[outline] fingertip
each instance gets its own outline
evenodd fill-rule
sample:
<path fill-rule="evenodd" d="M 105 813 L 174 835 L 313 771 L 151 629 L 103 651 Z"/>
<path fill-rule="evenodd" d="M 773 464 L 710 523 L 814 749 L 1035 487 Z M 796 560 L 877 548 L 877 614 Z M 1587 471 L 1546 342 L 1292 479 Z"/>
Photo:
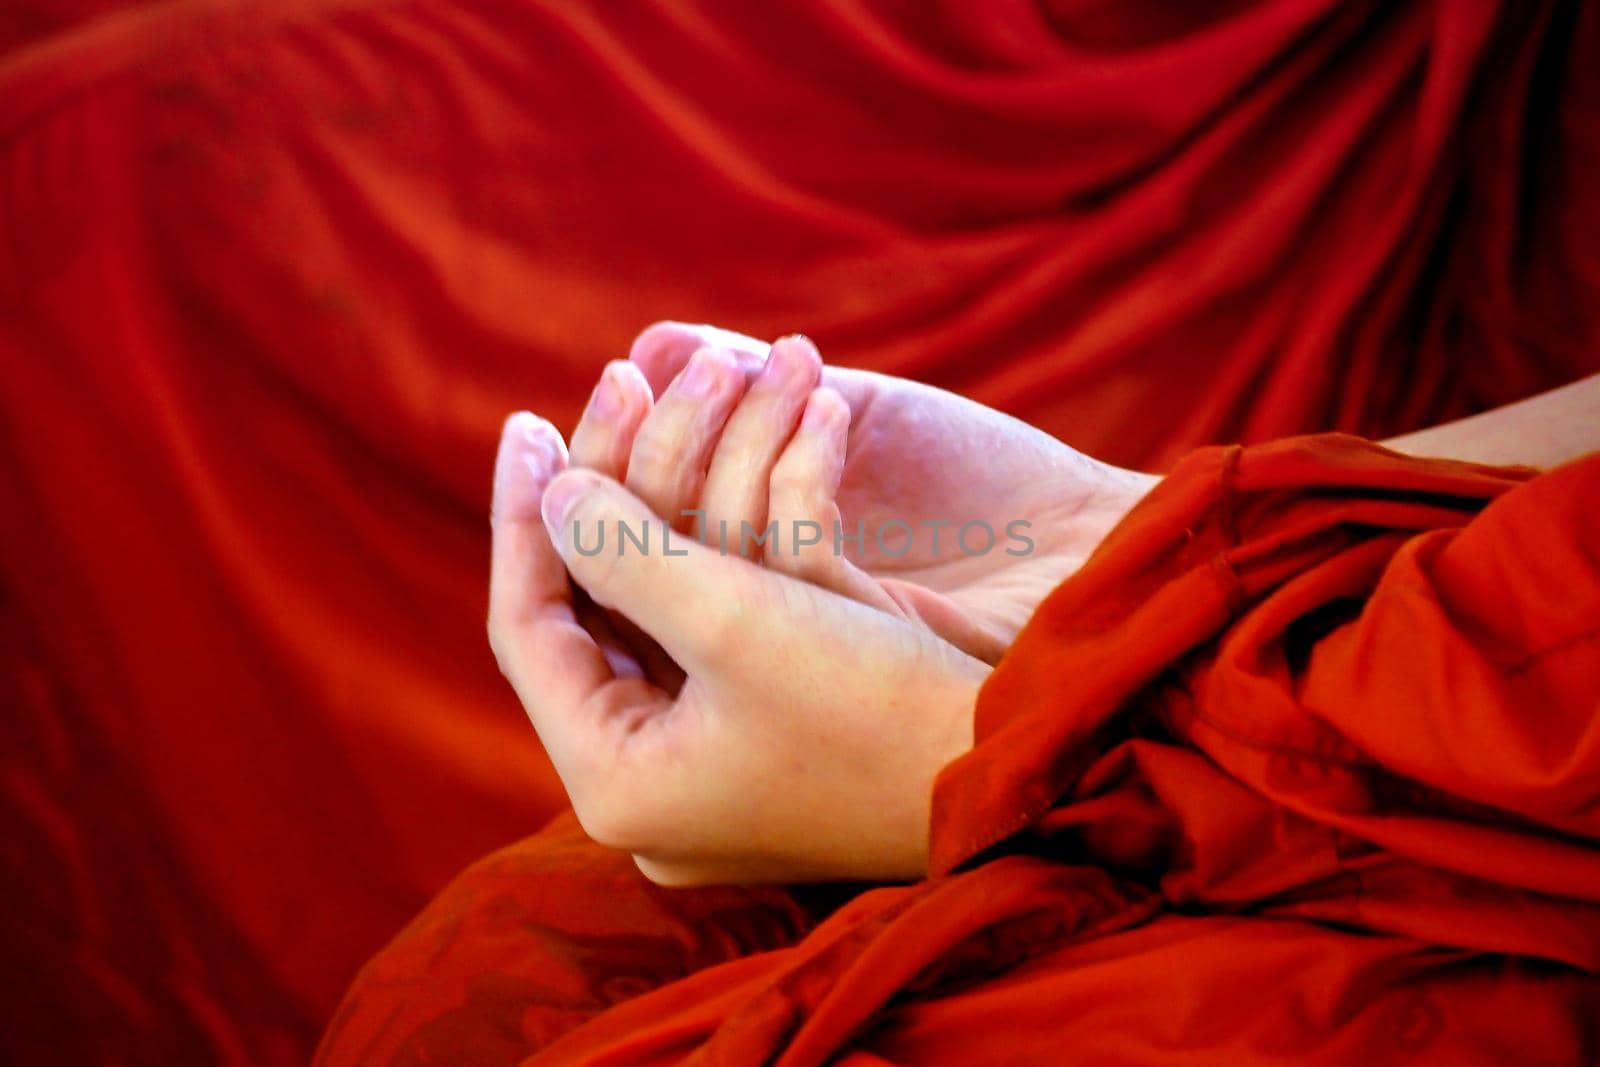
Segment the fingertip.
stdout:
<path fill-rule="evenodd" d="M 549 481 L 565 467 L 566 455 L 564 443 L 558 431 L 546 420 L 526 411 L 518 411 L 509 416 L 503 426 L 496 462 L 492 516 L 498 519 L 521 520 L 531 518 L 538 513 L 540 497 Z"/>
<path fill-rule="evenodd" d="M 710 325 L 664 320 L 648 326 L 633 342 L 628 359 L 640 369 L 654 396 L 659 396 L 683 369 L 696 350 L 708 346 L 724 348 L 732 354 L 740 370 L 749 378 L 759 373 L 766 360 L 769 346 L 749 336 Z"/>
<path fill-rule="evenodd" d="M 735 382 L 743 383 L 736 358 L 733 353 L 722 347 L 707 345 L 694 352 L 687 365 L 671 386 L 671 390 L 695 399 L 703 399 L 720 394 Z"/>
<path fill-rule="evenodd" d="M 625 401 L 618 386 L 611 364 L 608 363 L 603 369 L 590 396 L 583 415 L 583 420 L 597 418 L 611 422 L 620 412 Z"/>
<path fill-rule="evenodd" d="M 764 347 L 759 350 L 742 347 L 734 347 L 730 349 L 747 384 L 754 381 L 762 372 L 767 365 L 770 352 L 770 348 Z"/>
<path fill-rule="evenodd" d="M 607 365 L 605 372 L 628 404 L 639 403 L 647 407 L 654 400 L 650 384 L 641 367 L 631 360 L 614 360 Z"/>
<path fill-rule="evenodd" d="M 662 354 L 665 350 L 685 344 L 698 345 L 700 341 L 694 325 L 674 320 L 660 320 L 644 328 L 633 341 L 630 351 L 629 359 L 647 363 Z"/>
<path fill-rule="evenodd" d="M 604 367 L 589 401 L 573 432 L 569 461 L 573 465 L 595 469 L 614 477 L 620 477 L 625 472 L 628 454 L 639 426 L 647 417 L 653 404 L 650 388 L 638 367 L 624 360 L 613 360 Z"/>
<path fill-rule="evenodd" d="M 802 333 L 793 333 L 782 336 L 773 343 L 773 349 L 783 347 L 820 364 L 821 360 L 820 351 L 812 340 L 806 335 Z"/>
<path fill-rule="evenodd" d="M 649 384 L 638 366 L 626 360 L 613 360 L 604 367 L 585 412 L 584 421 L 595 420 L 609 426 L 622 426 L 648 411 L 653 399 Z"/>
<path fill-rule="evenodd" d="M 763 375 L 764 380 L 772 383 L 779 388 L 809 390 L 816 386 L 822 375 L 822 361 L 816 347 L 802 335 L 789 335 L 777 341 L 772 345 Z"/>
<path fill-rule="evenodd" d="M 510 441 L 516 444 L 527 442 L 545 442 L 552 436 L 559 440 L 560 434 L 549 421 L 525 409 L 509 414 L 502 425 L 502 442 Z"/>
<path fill-rule="evenodd" d="M 707 343 L 701 331 L 692 325 L 675 321 L 665 320 L 654 323 L 641 332 L 632 344 L 627 361 L 636 367 L 653 395 L 660 395 L 682 370 L 696 350 Z"/>

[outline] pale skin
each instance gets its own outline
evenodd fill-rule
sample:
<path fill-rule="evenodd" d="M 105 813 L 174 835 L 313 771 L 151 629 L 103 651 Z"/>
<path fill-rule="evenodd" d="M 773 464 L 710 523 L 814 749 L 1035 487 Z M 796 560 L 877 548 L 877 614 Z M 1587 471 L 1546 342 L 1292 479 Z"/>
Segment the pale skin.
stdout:
<path fill-rule="evenodd" d="M 567 448 L 551 424 L 523 412 L 507 421 L 497 464 L 489 630 L 498 661 L 525 705 L 590 836 L 633 854 L 644 874 L 663 884 L 914 878 L 926 873 L 930 787 L 940 768 L 971 746 L 973 702 L 989 668 L 1045 594 L 1076 568 L 1157 479 L 1097 462 L 1016 420 L 940 390 L 866 372 L 826 367 L 804 338 L 765 343 L 710 328 L 665 322 L 641 334 L 628 360 L 609 364 Z M 1600 446 L 1600 377 L 1488 415 L 1475 428 L 1454 424 L 1391 442 L 1417 454 L 1465 453 L 1481 461 L 1548 465 Z M 831 530 L 836 517 L 849 529 L 897 517 L 919 532 L 909 552 L 891 557 L 873 546 L 838 557 L 829 542 L 800 551 L 718 553 L 715 530 L 807 519 Z M 673 516 L 681 532 L 694 528 L 688 509 L 702 510 L 711 547 L 675 537 L 677 555 L 573 551 L 572 532 Z M 1036 548 L 1026 556 L 956 552 L 947 533 L 937 553 L 923 520 L 1026 519 Z M 1486 440 L 1499 441 L 1495 454 L 1469 454 Z"/>

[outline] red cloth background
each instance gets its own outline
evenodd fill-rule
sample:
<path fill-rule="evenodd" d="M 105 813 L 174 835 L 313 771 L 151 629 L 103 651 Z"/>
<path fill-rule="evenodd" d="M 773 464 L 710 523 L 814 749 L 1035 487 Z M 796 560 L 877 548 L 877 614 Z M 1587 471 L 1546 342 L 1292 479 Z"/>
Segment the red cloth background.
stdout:
<path fill-rule="evenodd" d="M 1600 11 L 1574 3 L 1345 2 L 1165 3 L 535 3 L 498 0 L 79 3 L 28 0 L 0 26 L 0 328 L 0 753 L 1 957 L 9 962 L 0 1052 L 61 1062 L 301 1062 L 353 971 L 466 861 L 529 832 L 562 805 L 561 792 L 483 642 L 489 468 L 500 418 L 523 406 L 570 424 L 600 365 L 657 317 L 704 319 L 762 336 L 803 328 L 832 359 L 925 379 L 1012 411 L 1105 458 L 1159 468 L 1195 444 L 1330 428 L 1385 434 L 1497 404 L 1576 377 L 1600 363 L 1600 205 L 1584 185 L 1600 161 Z"/>

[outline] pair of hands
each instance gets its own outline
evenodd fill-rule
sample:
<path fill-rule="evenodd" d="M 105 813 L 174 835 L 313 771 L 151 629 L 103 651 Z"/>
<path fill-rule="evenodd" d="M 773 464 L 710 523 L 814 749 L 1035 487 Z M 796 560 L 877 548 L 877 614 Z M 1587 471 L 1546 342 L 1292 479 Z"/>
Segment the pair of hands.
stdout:
<path fill-rule="evenodd" d="M 931 785 L 940 768 L 970 747 L 975 696 L 989 669 L 1045 594 L 1077 567 L 1154 480 L 1100 463 L 1007 416 L 940 390 L 865 372 L 828 367 L 803 337 L 767 344 L 721 330 L 663 322 L 641 334 L 628 359 L 608 365 L 567 449 L 551 424 L 524 412 L 507 421 L 497 462 L 489 629 L 492 646 L 568 789 L 579 821 L 596 841 L 631 852 L 646 875 L 662 884 L 912 878 L 925 874 Z M 989 544 L 976 525 L 965 542 L 957 536 L 966 523 L 981 523 L 1001 537 L 1010 523 L 1031 543 Z M 777 545 L 742 538 L 777 522 Z M 848 537 L 864 528 L 866 537 L 836 552 L 835 525 Z M 816 543 L 797 544 L 802 523 Z"/>

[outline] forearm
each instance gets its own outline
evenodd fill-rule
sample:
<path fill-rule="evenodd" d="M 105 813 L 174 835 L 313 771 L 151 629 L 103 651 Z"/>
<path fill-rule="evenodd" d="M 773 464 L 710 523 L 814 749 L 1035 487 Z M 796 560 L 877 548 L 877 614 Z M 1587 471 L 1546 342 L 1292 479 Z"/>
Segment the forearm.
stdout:
<path fill-rule="evenodd" d="M 1548 468 L 1600 449 L 1600 374 L 1492 411 L 1385 440 L 1383 444 L 1397 451 L 1420 456 L 1438 456 L 1496 465 L 1521 465 Z"/>

